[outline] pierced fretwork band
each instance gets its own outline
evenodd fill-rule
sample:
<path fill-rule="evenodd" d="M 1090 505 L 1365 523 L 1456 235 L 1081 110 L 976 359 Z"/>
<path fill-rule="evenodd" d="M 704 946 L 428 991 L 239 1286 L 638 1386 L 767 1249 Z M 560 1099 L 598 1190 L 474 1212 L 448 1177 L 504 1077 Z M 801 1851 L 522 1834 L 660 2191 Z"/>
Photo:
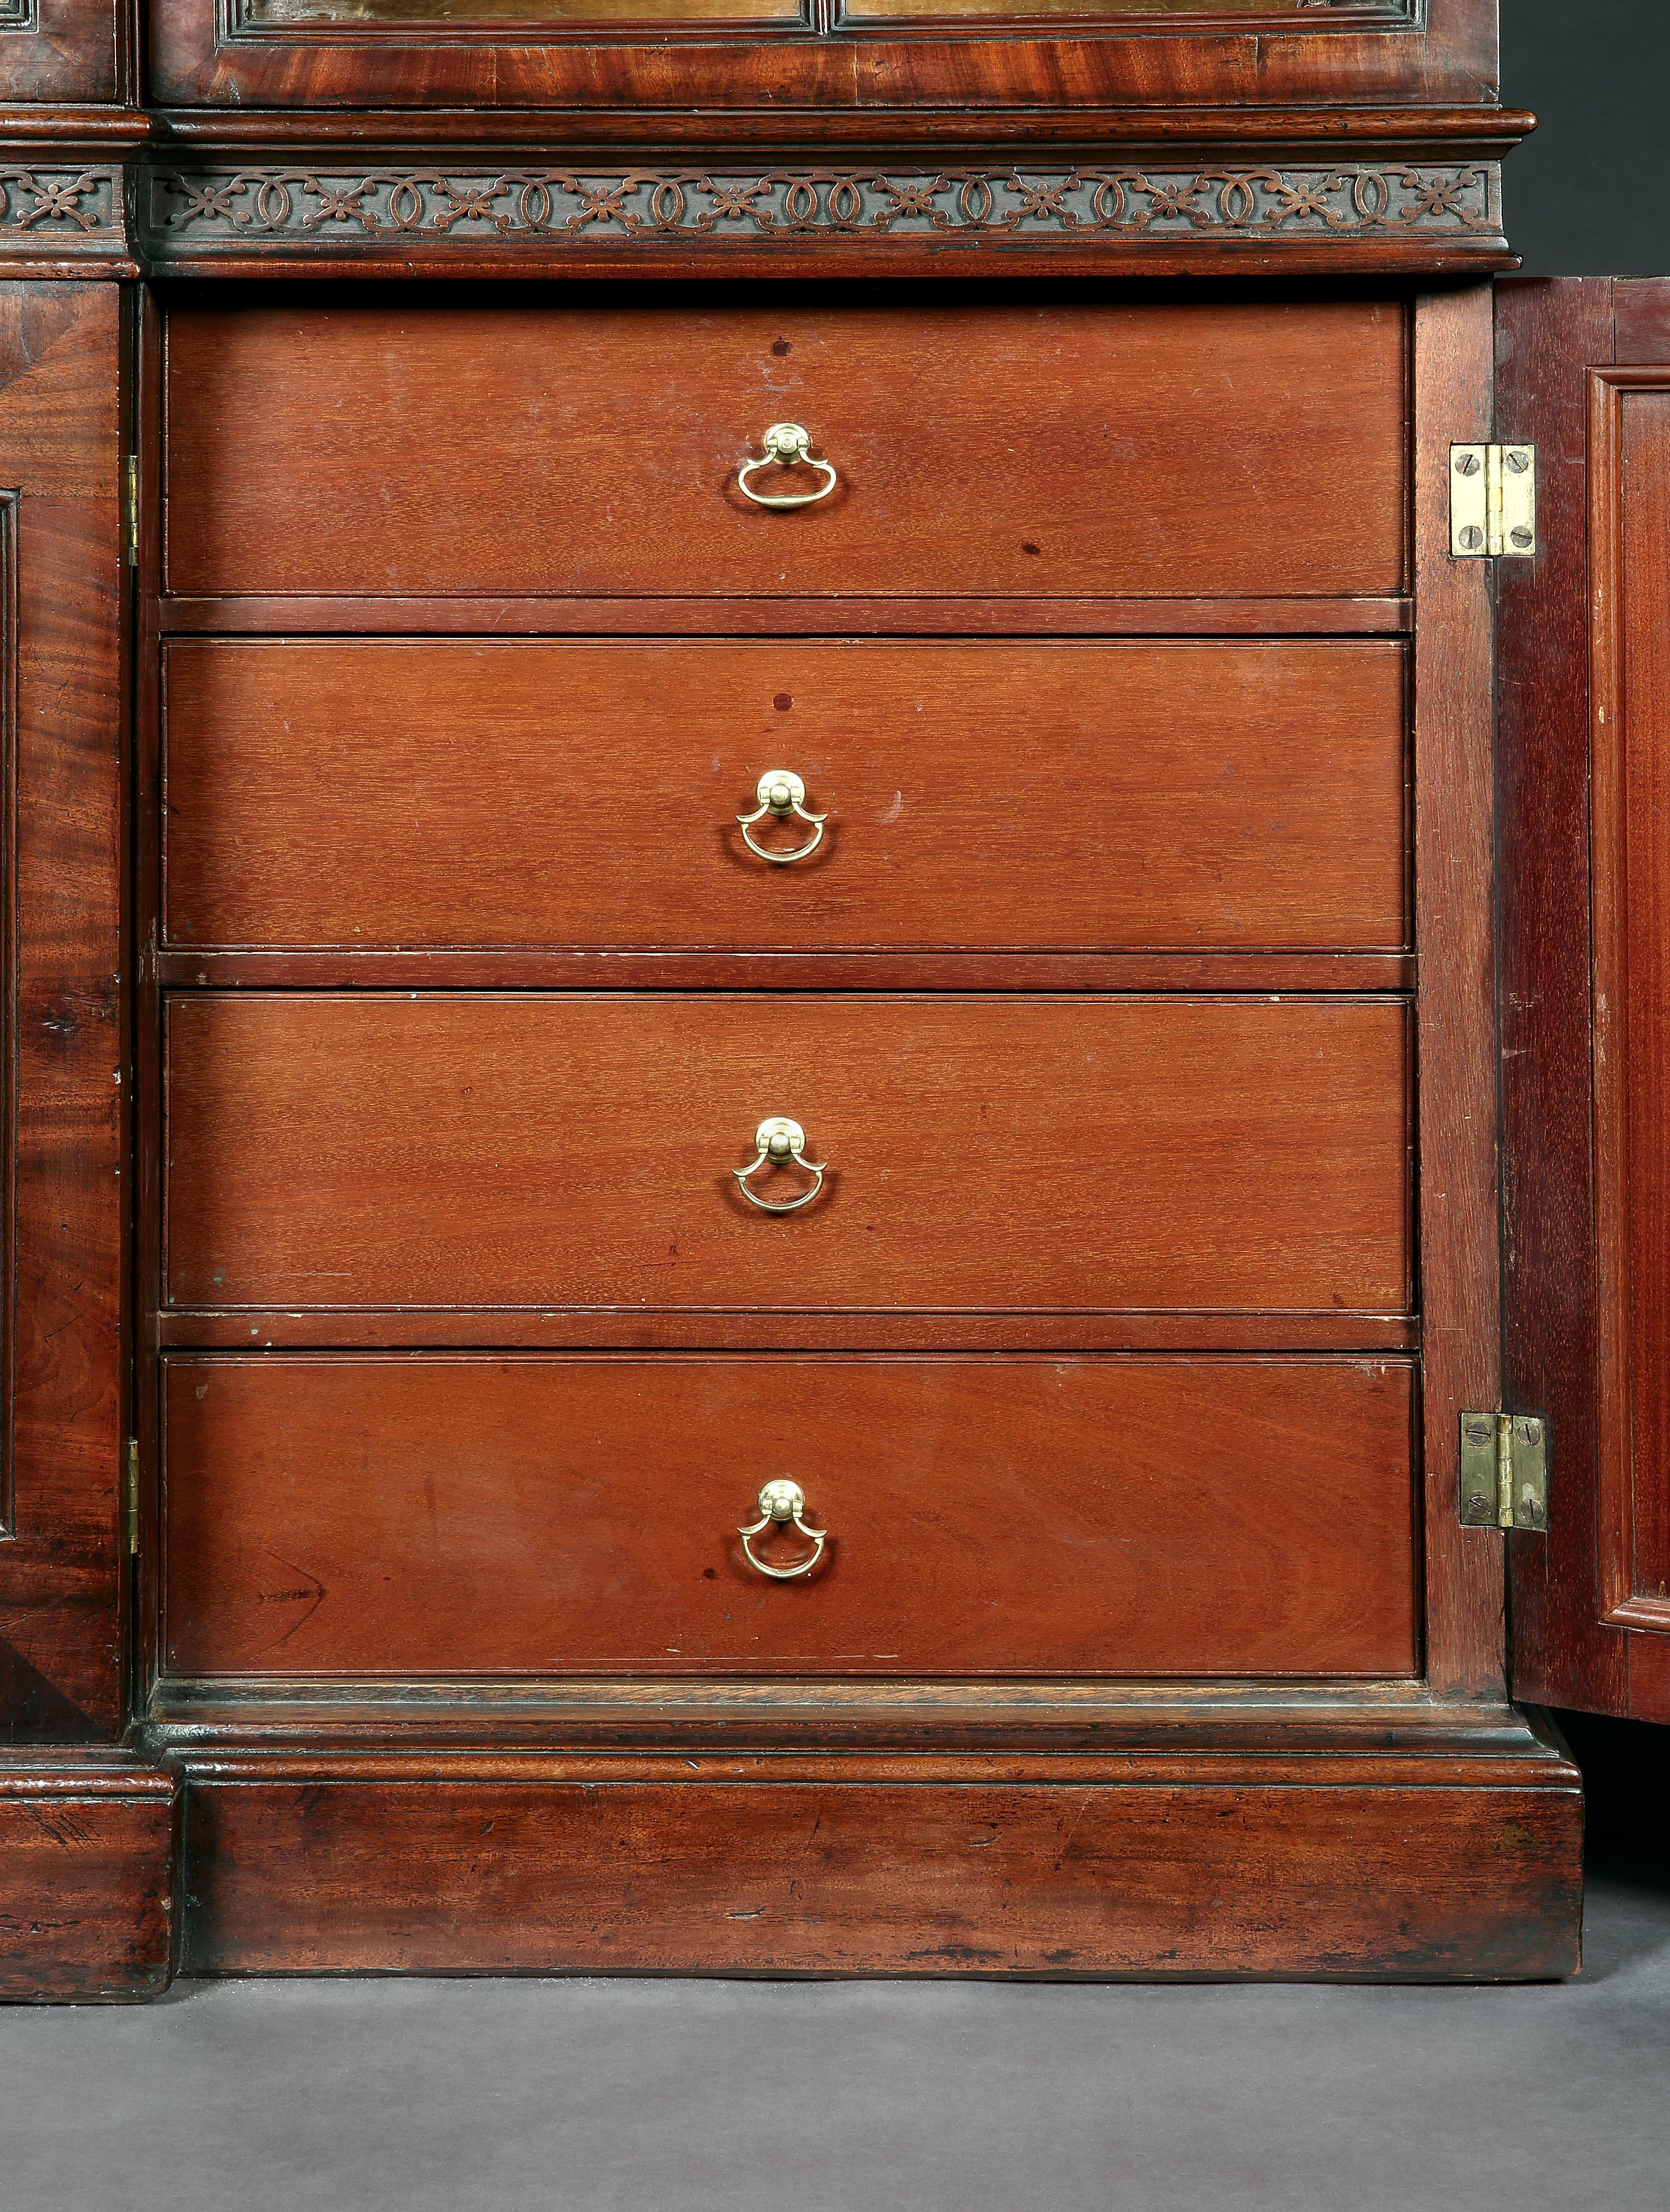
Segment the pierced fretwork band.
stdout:
<path fill-rule="evenodd" d="M 144 228 L 152 250 L 173 258 L 182 249 L 314 241 L 323 246 L 505 241 L 562 244 L 797 242 L 887 238 L 1120 240 L 1173 245 L 1190 240 L 1367 242 L 1398 237 L 1489 242 L 1500 238 L 1499 176 L 1496 163 L 1387 163 L 1301 167 L 969 169 L 914 173 L 812 168 L 760 173 L 635 169 L 606 172 L 533 166 L 488 171 L 412 167 L 326 171 L 302 168 L 158 170 L 151 179 Z"/>

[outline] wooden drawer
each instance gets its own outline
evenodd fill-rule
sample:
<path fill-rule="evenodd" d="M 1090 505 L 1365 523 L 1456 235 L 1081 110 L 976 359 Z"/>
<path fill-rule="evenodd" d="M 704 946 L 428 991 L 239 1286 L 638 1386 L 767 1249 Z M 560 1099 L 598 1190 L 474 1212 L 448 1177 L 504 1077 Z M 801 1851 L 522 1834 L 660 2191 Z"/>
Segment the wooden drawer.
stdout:
<path fill-rule="evenodd" d="M 167 1012 L 167 1285 L 176 1304 L 313 1307 L 598 1306 L 622 1309 L 1406 1310 L 1409 1016 L 1401 1000 L 719 994 L 252 994 L 173 998 Z M 763 1116 L 793 1115 L 829 1175 L 817 1201 L 782 1217 L 756 1211 L 736 1183 Z M 807 1178 L 766 1168 L 756 1187 L 792 1196 Z"/>
<path fill-rule="evenodd" d="M 165 941 L 174 946 L 792 949 L 1400 948 L 1406 941 L 1404 647 L 1388 641 L 1212 644 L 479 643 L 177 643 L 166 653 Z M 761 773 L 786 764 L 828 825 L 806 860 L 776 866 L 750 854 L 734 817 L 754 807 Z M 751 833 L 780 851 L 806 845 L 815 832 L 792 819 Z"/>
<path fill-rule="evenodd" d="M 1400 305 L 1359 301 L 941 306 L 919 295 L 906 311 L 823 304 L 562 306 L 430 294 L 416 307 L 347 297 L 176 307 L 167 327 L 166 587 L 174 594 L 750 597 L 1330 597 L 1400 592 L 1405 581 L 1406 339 Z M 737 482 L 768 425 L 800 422 L 840 473 L 832 495 L 792 513 L 752 505 Z"/>
<path fill-rule="evenodd" d="M 622 1358 L 173 1356 L 166 1364 L 166 1670 L 176 1675 L 610 1671 L 876 1674 L 1409 1674 L 1416 1664 L 1410 1370 L 1401 1364 L 1283 1359 Z M 830 1539 L 817 1571 L 803 1580 L 768 1581 L 746 1562 L 737 1529 L 756 1519 L 762 1484 L 787 1474 L 803 1487 L 808 1522 Z M 768 1564 L 792 1565 L 809 1547 L 794 1534 L 756 1543 Z"/>

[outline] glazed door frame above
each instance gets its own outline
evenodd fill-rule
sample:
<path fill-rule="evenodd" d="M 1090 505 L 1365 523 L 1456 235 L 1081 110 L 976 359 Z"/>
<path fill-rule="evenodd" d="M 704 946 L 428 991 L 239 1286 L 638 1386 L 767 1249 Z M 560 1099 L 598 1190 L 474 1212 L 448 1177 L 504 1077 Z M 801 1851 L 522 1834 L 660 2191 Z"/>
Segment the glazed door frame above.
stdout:
<path fill-rule="evenodd" d="M 1417 0 L 1402 23 L 1357 17 L 1226 19 L 1174 25 L 1110 14 L 1102 25 L 1062 18 L 1043 31 L 1036 17 L 830 24 L 815 0 L 811 20 L 776 27 L 632 26 L 580 22 L 504 27 L 250 23 L 237 0 L 153 0 L 149 31 L 151 97 L 160 104 L 203 105 L 635 108 L 650 112 L 886 112 L 956 106 L 1085 110 L 1167 105 L 1235 107 L 1326 102 L 1474 106 L 1494 100 L 1498 66 L 1497 0 Z"/>

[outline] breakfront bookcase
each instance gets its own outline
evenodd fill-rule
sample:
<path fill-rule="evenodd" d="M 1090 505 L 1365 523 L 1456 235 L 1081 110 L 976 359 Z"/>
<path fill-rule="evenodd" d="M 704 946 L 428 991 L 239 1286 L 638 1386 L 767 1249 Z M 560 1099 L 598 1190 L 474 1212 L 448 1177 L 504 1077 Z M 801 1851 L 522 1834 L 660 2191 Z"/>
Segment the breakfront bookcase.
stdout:
<path fill-rule="evenodd" d="M 1669 1153 L 1670 293 L 1655 283 L 1514 283 L 1499 168 L 1533 119 L 1501 103 L 1495 0 L 6 0 L 0 18 L 0 1056 L 1 1989 L 21 1999 L 146 1996 L 179 1974 L 344 1972 L 1539 1978 L 1578 1965 L 1582 1793 L 1545 1705 L 1670 1717 Z"/>

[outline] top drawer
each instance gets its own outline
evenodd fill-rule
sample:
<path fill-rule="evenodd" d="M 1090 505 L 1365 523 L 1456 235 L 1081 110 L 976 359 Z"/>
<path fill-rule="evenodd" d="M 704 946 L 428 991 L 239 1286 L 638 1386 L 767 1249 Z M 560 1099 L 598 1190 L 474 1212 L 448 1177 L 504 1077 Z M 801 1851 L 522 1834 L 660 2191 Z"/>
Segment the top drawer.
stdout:
<path fill-rule="evenodd" d="M 1399 593 L 1405 580 L 1405 321 L 1397 305 L 1357 301 L 844 307 L 818 304 L 563 306 L 434 295 L 416 305 L 325 300 L 176 307 L 167 326 L 166 589 L 186 596 L 1120 599 L 1350 597 Z M 828 497 L 788 512 L 754 505 L 738 483 L 768 426 L 799 423 L 838 478 Z M 771 467 L 749 482 L 771 492 L 823 483 L 811 470 Z"/>

